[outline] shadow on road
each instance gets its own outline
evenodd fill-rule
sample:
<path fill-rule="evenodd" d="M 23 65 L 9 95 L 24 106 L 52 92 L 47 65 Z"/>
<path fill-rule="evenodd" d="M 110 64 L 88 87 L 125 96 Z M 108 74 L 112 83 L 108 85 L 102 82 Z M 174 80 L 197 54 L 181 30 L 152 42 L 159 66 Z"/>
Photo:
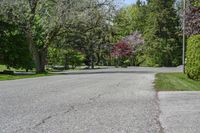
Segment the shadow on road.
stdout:
<path fill-rule="evenodd" d="M 56 74 L 67 75 L 75 75 L 90 74 L 119 74 L 117 73 L 122 74 L 124 73 L 125 74 L 131 74 L 135 73 L 139 74 L 150 73 L 156 73 L 152 71 L 107 71 L 97 72 L 93 71 L 95 72 L 60 72 Z"/>

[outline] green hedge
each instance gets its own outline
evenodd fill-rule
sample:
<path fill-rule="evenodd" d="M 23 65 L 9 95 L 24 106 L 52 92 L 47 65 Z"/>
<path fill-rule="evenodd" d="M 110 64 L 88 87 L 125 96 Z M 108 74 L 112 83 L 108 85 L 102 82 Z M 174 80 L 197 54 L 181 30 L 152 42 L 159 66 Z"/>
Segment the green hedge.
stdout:
<path fill-rule="evenodd" d="M 186 74 L 187 74 L 189 78 L 196 80 L 200 80 L 200 35 L 195 35 L 191 36 L 188 40 L 187 48 L 186 57 L 187 55 L 186 62 Z"/>

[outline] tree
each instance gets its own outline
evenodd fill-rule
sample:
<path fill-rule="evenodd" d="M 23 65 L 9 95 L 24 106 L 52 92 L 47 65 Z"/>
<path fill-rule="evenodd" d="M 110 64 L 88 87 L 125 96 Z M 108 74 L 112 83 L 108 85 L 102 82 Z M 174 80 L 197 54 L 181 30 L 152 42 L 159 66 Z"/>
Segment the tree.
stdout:
<path fill-rule="evenodd" d="M 23 32 L 18 29 L 16 25 L 12 25 L 1 21 L 0 24 L 0 56 L 1 54 L 0 63 L 5 65 L 9 68 L 11 67 L 16 68 L 20 68 L 28 70 L 33 68 L 34 66 L 31 56 L 28 50 L 27 41 Z"/>
<path fill-rule="evenodd" d="M 65 69 L 69 69 L 71 65 L 73 69 L 77 67 L 78 66 L 82 65 L 85 59 L 84 55 L 81 53 L 75 50 L 71 49 L 66 49 L 68 50 L 63 49 L 53 48 L 49 48 L 48 53 L 48 61 L 49 65 L 61 65 L 65 67 Z"/>
<path fill-rule="evenodd" d="M 64 42 L 63 44 L 65 48 L 69 47 L 73 49 L 75 49 L 81 52 L 82 53 L 84 53 L 86 58 L 85 63 L 88 67 L 94 68 L 95 63 L 96 64 L 100 64 L 101 61 L 103 57 L 102 52 L 106 51 L 105 49 L 107 46 L 109 42 L 110 38 L 109 38 L 111 30 L 112 24 L 112 17 L 114 14 L 115 9 L 115 5 L 113 4 L 112 0 L 106 0 L 101 4 L 100 5 L 98 1 L 92 0 L 94 1 L 88 1 L 90 2 L 86 5 L 88 6 L 87 10 L 83 10 L 76 19 L 76 22 L 73 23 L 73 26 L 68 29 L 68 36 L 67 34 L 65 38 L 67 38 Z"/>
<path fill-rule="evenodd" d="M 116 44 L 113 46 L 112 55 L 116 57 L 117 58 L 121 58 L 130 56 L 132 54 L 132 50 L 131 46 L 126 43 L 127 42 L 121 41 L 123 42 L 120 42 Z"/>
<path fill-rule="evenodd" d="M 45 71 L 45 67 L 48 47 L 56 37 L 61 35 L 62 34 L 66 33 L 67 29 L 72 25 L 73 25 L 74 19 L 78 16 L 77 13 L 80 13 L 83 8 L 85 3 L 81 2 L 78 0 L 74 1 L 70 0 L 62 0 L 58 1 L 50 0 L 42 0 L 44 1 L 36 0 L 28 0 L 30 1 L 22 0 L 15 0 L 14 2 L 11 0 L 2 0 L 0 3 L 1 7 L 0 12 L 3 17 L 4 21 L 18 25 L 26 34 L 26 38 L 28 41 L 28 45 L 34 61 L 36 67 L 36 71 L 37 73 L 41 73 Z"/>
<path fill-rule="evenodd" d="M 146 5 L 141 4 L 137 5 L 133 5 L 125 7 L 119 10 L 114 20 L 115 36 L 114 35 L 115 41 L 119 41 L 120 40 L 124 37 L 129 35 L 136 31 L 143 33 L 144 31 L 144 29 L 146 17 L 147 12 L 146 11 Z"/>
<path fill-rule="evenodd" d="M 135 32 L 134 32 L 130 35 L 126 36 L 123 40 L 124 42 L 128 44 L 128 45 L 132 47 L 132 53 L 129 58 L 131 60 L 130 63 L 130 64 L 136 66 L 134 65 L 138 65 L 141 63 L 137 62 L 137 57 L 140 53 L 142 49 L 143 45 L 145 42 L 143 36 L 142 38 L 142 34 L 141 34 L 137 31 Z"/>
<path fill-rule="evenodd" d="M 176 11 L 174 7 L 175 1 L 173 0 L 164 1 L 156 0 L 151 0 L 148 5 L 148 9 L 149 13 L 147 19 L 144 33 L 146 49 L 143 56 L 145 60 L 145 64 L 152 66 L 175 66 L 180 64 L 181 62 L 181 44 L 180 27 L 179 18 Z"/>
<path fill-rule="evenodd" d="M 141 44 L 144 44 L 144 40 L 142 36 L 142 34 L 141 34 L 137 31 L 135 32 L 134 32 L 130 35 L 127 36 L 122 40 L 131 46 L 135 51 L 136 49 L 136 47 Z"/>
<path fill-rule="evenodd" d="M 127 43 L 124 41 L 122 41 L 114 45 L 112 51 L 112 55 L 117 61 L 117 67 L 118 65 L 123 66 L 125 64 L 127 64 L 125 63 L 130 61 L 128 61 L 129 55 L 130 57 L 133 51 L 132 47 Z"/>

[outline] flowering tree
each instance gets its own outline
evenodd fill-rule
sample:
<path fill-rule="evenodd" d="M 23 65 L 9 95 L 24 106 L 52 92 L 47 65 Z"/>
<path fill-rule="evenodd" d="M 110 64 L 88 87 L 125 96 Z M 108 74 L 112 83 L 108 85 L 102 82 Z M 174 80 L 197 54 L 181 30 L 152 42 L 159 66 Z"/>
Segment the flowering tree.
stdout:
<path fill-rule="evenodd" d="M 128 59 L 132 54 L 133 49 L 132 48 L 129 44 L 124 41 L 122 41 L 114 45 L 112 52 L 112 56 L 114 56 L 117 62 L 117 64 L 115 65 L 120 66 L 118 65 L 122 66 L 126 66 L 125 67 L 129 64 L 130 64 Z"/>
<path fill-rule="evenodd" d="M 138 45 L 139 46 L 143 44 L 144 44 L 144 39 L 142 38 L 142 34 L 141 34 L 137 31 L 135 32 L 134 32 L 130 35 L 125 37 L 123 40 L 123 41 L 131 46 L 133 51 L 132 51 L 134 55 L 138 50 L 137 47 L 138 49 Z"/>
<path fill-rule="evenodd" d="M 136 31 L 137 32 L 132 33 L 131 35 L 127 36 L 120 41 L 119 43 L 115 44 L 113 48 L 112 55 L 116 58 L 122 61 L 125 61 L 130 62 L 130 59 L 132 63 L 130 64 L 135 64 L 133 63 L 134 61 L 134 57 L 138 51 L 139 49 L 138 45 L 139 46 L 143 44 L 144 44 L 144 39 L 143 39 L 141 34 L 140 33 Z"/>
<path fill-rule="evenodd" d="M 142 38 L 142 34 L 141 34 L 137 31 L 135 32 L 134 32 L 130 35 L 125 37 L 123 40 L 133 46 L 136 45 L 143 44 L 144 43 L 144 39 Z"/>
<path fill-rule="evenodd" d="M 186 16 L 186 28 L 185 26 L 186 33 L 188 36 L 200 34 L 200 2 L 197 0 L 189 0 L 188 2 L 187 0 Z"/>
<path fill-rule="evenodd" d="M 117 58 L 121 58 L 130 56 L 131 55 L 133 50 L 132 49 L 132 48 L 129 44 L 124 41 L 122 41 L 114 45 L 112 52 L 112 55 Z"/>

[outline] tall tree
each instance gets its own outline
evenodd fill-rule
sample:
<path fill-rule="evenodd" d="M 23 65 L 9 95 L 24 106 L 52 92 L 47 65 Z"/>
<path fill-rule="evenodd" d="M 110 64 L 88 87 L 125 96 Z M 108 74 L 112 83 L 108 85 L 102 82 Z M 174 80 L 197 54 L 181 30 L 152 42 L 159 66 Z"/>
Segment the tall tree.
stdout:
<path fill-rule="evenodd" d="M 168 66 L 179 65 L 181 60 L 181 53 L 180 32 L 180 27 L 179 18 L 176 11 L 174 7 L 175 1 L 176 0 L 166 0 L 162 1 L 158 0 L 151 0 L 148 5 L 148 10 L 149 12 L 146 25 L 145 28 L 145 32 L 144 30 L 145 35 L 146 47 L 145 58 L 149 58 L 150 59 L 145 61 L 151 61 L 149 62 L 150 64 L 148 65 Z"/>
<path fill-rule="evenodd" d="M 94 10 L 99 10 L 99 8 L 104 6 L 107 11 L 108 7 L 107 5 L 114 0 L 83 0 L 85 1 L 79 0 L 61 0 L 57 1 L 53 0 L 28 0 L 30 1 L 24 0 L 2 0 L 0 2 L 1 6 L 0 13 L 4 18 L 4 20 L 10 23 L 14 23 L 20 27 L 26 33 L 26 37 L 28 41 L 30 51 L 31 51 L 36 67 L 36 73 L 40 73 L 45 71 L 44 67 L 46 63 L 47 51 L 49 45 L 55 40 L 59 39 L 63 40 L 63 35 L 69 34 L 70 29 L 76 26 L 79 27 L 76 22 L 79 18 L 83 19 L 93 19 L 93 14 L 87 14 L 90 16 L 82 16 L 88 12 L 93 13 L 89 10 L 97 11 Z M 99 19 L 95 22 L 98 22 L 102 19 L 97 17 Z M 97 23 L 94 22 L 91 26 L 93 26 Z"/>
<path fill-rule="evenodd" d="M 133 5 L 125 7 L 119 10 L 114 20 L 115 34 L 115 41 L 119 41 L 120 40 L 124 37 L 129 35 L 136 31 L 140 31 L 138 32 L 143 33 L 144 31 L 145 22 L 147 15 L 146 9 L 146 5 L 140 4 L 138 5 Z"/>
<path fill-rule="evenodd" d="M 85 64 L 93 69 L 95 64 L 99 64 L 101 62 L 102 56 L 102 51 L 104 51 L 104 46 L 108 45 L 109 39 L 109 35 L 111 30 L 112 24 L 112 16 L 114 15 L 115 7 L 115 6 L 112 0 L 106 0 L 101 4 L 99 4 L 99 2 L 95 0 L 91 0 L 89 1 L 85 1 L 89 3 L 85 4 L 90 8 L 88 8 L 79 13 L 79 17 L 76 18 L 76 22 L 73 23 L 73 26 L 68 29 L 68 33 L 65 38 L 68 38 L 64 41 L 64 45 L 70 46 L 71 48 L 76 49 L 80 51 L 85 54 L 86 58 Z"/>

